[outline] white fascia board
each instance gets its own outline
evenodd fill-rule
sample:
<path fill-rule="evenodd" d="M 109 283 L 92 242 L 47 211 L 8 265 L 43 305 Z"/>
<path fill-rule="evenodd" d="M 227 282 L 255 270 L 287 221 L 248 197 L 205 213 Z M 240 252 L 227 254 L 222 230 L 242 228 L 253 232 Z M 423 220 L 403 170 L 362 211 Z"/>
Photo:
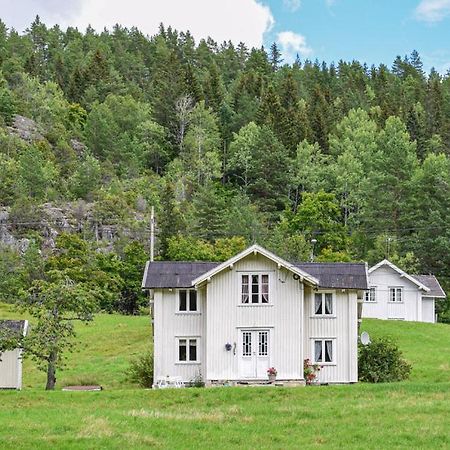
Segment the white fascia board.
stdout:
<path fill-rule="evenodd" d="M 141 285 L 141 289 L 146 289 L 145 283 L 147 278 L 147 274 L 149 266 L 150 261 L 147 261 L 146 264 L 143 276 Z"/>
<path fill-rule="evenodd" d="M 252 253 L 258 253 L 268 258 L 280 266 L 285 268 L 298 275 L 302 279 L 313 285 L 319 286 L 319 280 L 305 272 L 260 246 L 255 244 L 209 271 L 193 280 L 191 285 L 196 286 L 206 281 L 223 270 L 233 265 L 238 261 Z"/>
<path fill-rule="evenodd" d="M 408 274 L 391 262 L 386 259 L 385 259 L 374 266 L 369 269 L 368 272 L 370 274 L 376 270 L 384 265 L 388 266 L 395 271 L 405 278 L 412 282 L 414 284 L 420 289 L 424 290 L 424 291 L 429 293 L 430 289 Z"/>

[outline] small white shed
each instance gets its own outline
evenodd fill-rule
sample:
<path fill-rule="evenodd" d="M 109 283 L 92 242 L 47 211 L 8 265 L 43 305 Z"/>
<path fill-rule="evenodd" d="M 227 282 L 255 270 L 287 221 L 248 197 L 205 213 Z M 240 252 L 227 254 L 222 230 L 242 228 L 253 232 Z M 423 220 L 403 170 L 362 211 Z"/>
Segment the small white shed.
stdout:
<path fill-rule="evenodd" d="M 0 389 L 22 389 L 22 349 L 16 347 L 16 349 L 2 353 L 0 356 Z M 5 329 L 9 332 L 16 334 L 26 335 L 28 325 L 28 321 L 24 320 L 0 320 L 0 328 Z"/>

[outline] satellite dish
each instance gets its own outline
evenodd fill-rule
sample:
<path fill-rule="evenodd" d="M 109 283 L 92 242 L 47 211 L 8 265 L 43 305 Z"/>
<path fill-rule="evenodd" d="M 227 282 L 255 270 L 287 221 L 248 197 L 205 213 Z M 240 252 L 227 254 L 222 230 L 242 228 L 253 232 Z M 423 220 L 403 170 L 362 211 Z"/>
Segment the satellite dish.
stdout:
<path fill-rule="evenodd" d="M 360 340 L 361 344 L 365 346 L 371 343 L 370 337 L 368 333 L 364 331 L 364 332 L 361 333 Z"/>

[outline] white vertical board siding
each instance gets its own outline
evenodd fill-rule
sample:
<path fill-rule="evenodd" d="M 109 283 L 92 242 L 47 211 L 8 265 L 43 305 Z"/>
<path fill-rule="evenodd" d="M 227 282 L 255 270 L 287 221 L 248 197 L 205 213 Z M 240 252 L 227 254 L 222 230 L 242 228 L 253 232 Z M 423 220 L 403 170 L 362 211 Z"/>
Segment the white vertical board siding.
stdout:
<path fill-rule="evenodd" d="M 435 323 L 435 299 L 432 297 L 422 297 L 422 321 L 425 322 L 431 323 Z"/>
<path fill-rule="evenodd" d="M 276 368 L 278 372 L 277 379 L 299 380 L 303 378 L 302 323 L 303 283 L 293 279 L 292 273 L 284 269 L 278 269 L 277 264 L 259 254 L 248 256 L 212 278 L 207 285 L 207 355 L 206 380 L 237 380 L 242 378 L 239 373 L 240 341 L 240 334 L 243 329 L 260 329 L 269 330 L 270 361 L 268 365 Z M 245 305 L 241 304 L 240 278 L 243 273 L 269 273 L 269 305 Z M 225 347 L 227 343 L 232 344 L 232 351 L 227 351 Z"/>
<path fill-rule="evenodd" d="M 314 352 L 313 347 L 315 339 L 329 339 L 333 340 L 333 363 L 325 363 L 319 374 L 319 382 L 340 383 L 357 382 L 358 375 L 357 370 L 357 292 L 349 290 L 323 290 L 327 292 L 333 292 L 335 300 L 334 304 L 335 310 L 335 317 L 315 317 L 313 313 L 314 299 L 314 291 L 308 287 L 305 292 L 305 305 L 304 326 L 305 330 L 304 339 L 304 349 L 305 359 L 314 360 Z"/>
<path fill-rule="evenodd" d="M 22 381 L 21 367 L 22 365 L 21 351 L 18 349 L 10 351 L 4 352 L 0 357 L 0 389 L 21 389 Z"/>
<path fill-rule="evenodd" d="M 416 285 L 402 276 L 390 267 L 383 266 L 369 274 L 369 285 L 376 287 L 376 302 L 364 302 L 362 314 L 364 318 L 393 319 L 412 321 L 422 321 L 422 293 Z M 394 303 L 389 301 L 389 287 L 403 287 L 403 302 L 399 303 Z"/>
<path fill-rule="evenodd" d="M 206 313 L 205 290 L 201 288 L 197 293 L 198 313 L 178 313 L 178 290 L 161 289 L 154 292 L 154 373 L 155 381 L 158 377 L 173 376 L 180 376 L 185 382 L 189 382 L 200 373 L 204 378 L 206 353 L 204 333 Z M 199 363 L 178 363 L 178 338 L 198 338 L 197 349 Z"/>

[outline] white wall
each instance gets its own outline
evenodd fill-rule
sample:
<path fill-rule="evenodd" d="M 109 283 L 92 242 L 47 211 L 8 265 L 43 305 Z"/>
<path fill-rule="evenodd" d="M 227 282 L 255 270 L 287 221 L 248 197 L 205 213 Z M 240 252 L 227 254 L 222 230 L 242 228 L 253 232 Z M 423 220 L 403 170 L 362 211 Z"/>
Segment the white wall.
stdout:
<path fill-rule="evenodd" d="M 435 299 L 432 297 L 422 297 L 422 321 L 424 322 L 435 323 Z"/>
<path fill-rule="evenodd" d="M 0 364 L 0 389 L 10 388 L 13 389 L 21 389 L 22 385 L 22 364 L 21 351 L 18 349 L 12 351 L 8 351 L 4 353 L 0 356 L 1 359 Z"/>
<path fill-rule="evenodd" d="M 324 290 L 324 292 L 332 292 L 335 297 L 335 317 L 314 317 L 313 313 L 314 297 L 314 291 L 307 288 L 305 292 L 305 310 L 304 323 L 305 333 L 304 337 L 305 359 L 309 358 L 312 362 L 314 358 L 313 341 L 316 339 L 329 339 L 333 340 L 334 363 L 323 363 L 323 367 L 319 374 L 319 381 L 337 383 L 357 382 L 358 378 L 357 369 L 357 342 L 358 338 L 357 331 L 357 292 L 350 290 Z"/>
<path fill-rule="evenodd" d="M 200 289 L 197 294 L 197 301 L 199 309 L 198 313 L 182 313 L 178 312 L 178 289 L 154 290 L 154 377 L 179 376 L 186 382 L 191 381 L 199 372 L 204 378 L 206 356 L 204 335 L 206 312 L 205 289 Z M 178 338 L 184 337 L 200 338 L 198 351 L 200 363 L 178 363 Z"/>
<path fill-rule="evenodd" d="M 208 380 L 239 380 L 240 331 L 245 328 L 258 328 L 270 330 L 271 358 L 267 367 L 274 366 L 278 371 L 277 379 L 303 380 L 302 318 L 303 310 L 303 283 L 293 279 L 292 273 L 284 269 L 279 270 L 275 263 L 259 255 L 250 255 L 236 263 L 231 270 L 227 269 L 211 279 L 207 286 L 208 307 L 207 312 L 207 367 L 206 374 Z M 253 272 L 269 273 L 269 287 L 270 305 L 242 305 L 240 295 L 240 275 Z M 236 344 L 236 352 L 225 350 L 225 343 Z"/>
<path fill-rule="evenodd" d="M 376 302 L 364 302 L 363 309 L 363 318 L 394 319 L 413 321 L 422 321 L 422 293 L 414 283 L 403 277 L 393 269 L 387 266 L 382 266 L 369 274 L 369 286 L 376 286 Z M 389 287 L 403 286 L 403 302 L 399 303 L 394 303 L 389 301 Z"/>

